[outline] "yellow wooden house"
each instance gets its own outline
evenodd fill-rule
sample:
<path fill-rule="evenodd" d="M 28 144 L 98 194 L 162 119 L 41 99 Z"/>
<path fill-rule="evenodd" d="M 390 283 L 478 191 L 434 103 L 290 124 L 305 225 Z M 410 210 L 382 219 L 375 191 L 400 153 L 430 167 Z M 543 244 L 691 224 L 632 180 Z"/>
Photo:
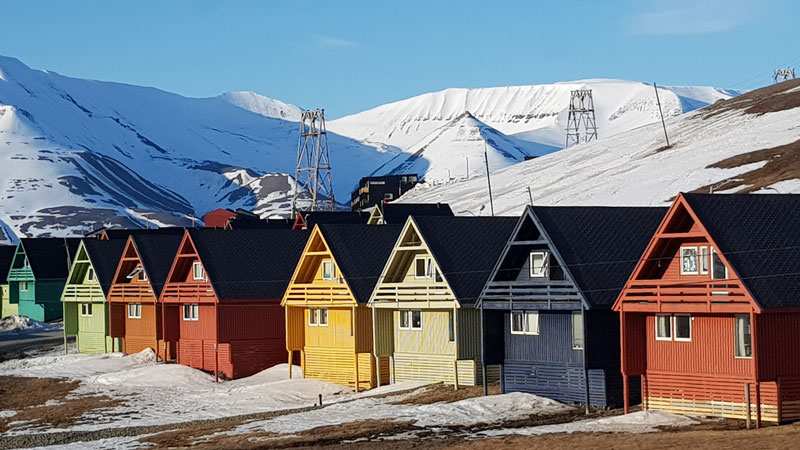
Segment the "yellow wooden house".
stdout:
<path fill-rule="evenodd" d="M 372 388 L 389 382 L 388 358 L 373 359 L 373 332 L 371 311 L 366 305 L 383 266 L 400 232 L 401 226 L 371 226 L 364 224 L 316 224 L 312 231 L 282 301 L 285 308 L 288 358 L 291 364 L 299 354 L 304 377 L 351 386 L 357 390 Z"/>
<path fill-rule="evenodd" d="M 481 384 L 481 335 L 480 312 L 474 305 L 518 218 L 513 217 L 479 217 L 413 216 L 408 218 L 388 259 L 369 301 L 375 325 L 374 358 L 389 358 L 392 380 L 396 382 L 410 380 L 447 383 L 456 386 Z"/>

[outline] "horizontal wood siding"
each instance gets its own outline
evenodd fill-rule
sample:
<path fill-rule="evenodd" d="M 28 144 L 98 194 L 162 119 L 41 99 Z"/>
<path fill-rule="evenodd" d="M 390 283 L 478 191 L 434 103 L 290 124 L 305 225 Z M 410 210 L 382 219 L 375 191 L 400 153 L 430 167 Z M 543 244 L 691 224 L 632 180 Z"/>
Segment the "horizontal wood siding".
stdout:
<path fill-rule="evenodd" d="M 655 315 L 648 315 L 646 322 L 647 346 L 647 370 L 692 373 L 706 373 L 718 375 L 753 375 L 752 359 L 734 358 L 734 327 L 733 316 L 703 315 L 694 315 L 692 322 L 692 342 L 668 341 L 659 341 L 655 339 Z"/>
<path fill-rule="evenodd" d="M 800 420 L 800 377 L 795 376 L 793 377 L 782 377 L 777 380 L 781 410 L 780 408 L 781 417 L 781 422 L 795 421 Z"/>
<path fill-rule="evenodd" d="M 751 382 L 751 417 L 755 419 L 756 386 L 747 378 L 732 376 L 713 376 L 702 374 L 676 373 L 648 372 L 645 382 L 645 406 L 649 409 L 655 409 L 683 414 L 745 419 L 747 414 L 744 391 L 745 383 Z M 761 382 L 760 390 L 762 421 L 778 422 L 778 388 L 776 382 Z"/>
<path fill-rule="evenodd" d="M 455 380 L 455 360 L 453 356 L 443 355 L 427 355 L 394 353 L 394 376 L 395 382 L 405 381 L 442 382 L 449 384 L 454 384 Z"/>
<path fill-rule="evenodd" d="M 542 396 L 568 403 L 585 402 L 584 371 L 582 364 L 574 363 L 540 362 L 535 362 L 527 360 L 505 360 L 503 368 L 505 392 L 524 392 Z"/>
<path fill-rule="evenodd" d="M 334 383 L 342 385 L 349 385 L 351 386 L 355 384 L 355 353 L 352 349 L 315 347 L 306 346 L 304 350 L 304 378 L 310 378 Z"/>
<path fill-rule="evenodd" d="M 77 343 L 79 352 L 84 353 L 102 353 L 111 350 L 107 347 L 106 339 L 107 319 L 105 303 L 92 303 L 92 315 L 87 317 L 80 314 L 80 303 L 74 304 L 75 308 L 69 308 L 64 310 L 71 315 L 74 311 L 74 316 L 77 320 Z"/>
<path fill-rule="evenodd" d="M 285 343 L 283 337 L 279 338 L 258 340 L 234 340 L 227 344 L 221 344 L 221 349 L 227 346 L 230 350 L 230 359 L 231 369 L 226 368 L 225 375 L 230 378 L 235 378 L 246 377 L 278 364 L 286 362 Z"/>

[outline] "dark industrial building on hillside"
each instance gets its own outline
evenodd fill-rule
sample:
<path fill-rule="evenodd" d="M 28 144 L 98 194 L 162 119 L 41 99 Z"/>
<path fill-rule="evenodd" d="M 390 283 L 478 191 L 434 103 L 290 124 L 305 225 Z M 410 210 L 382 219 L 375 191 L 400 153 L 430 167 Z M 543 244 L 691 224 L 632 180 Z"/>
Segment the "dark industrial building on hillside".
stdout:
<path fill-rule="evenodd" d="M 355 211 L 365 209 L 385 201 L 391 201 L 399 197 L 412 188 L 418 183 L 419 179 L 416 174 L 402 174 L 398 175 L 393 175 L 369 177 L 361 178 L 358 187 L 351 195 L 351 209 Z"/>

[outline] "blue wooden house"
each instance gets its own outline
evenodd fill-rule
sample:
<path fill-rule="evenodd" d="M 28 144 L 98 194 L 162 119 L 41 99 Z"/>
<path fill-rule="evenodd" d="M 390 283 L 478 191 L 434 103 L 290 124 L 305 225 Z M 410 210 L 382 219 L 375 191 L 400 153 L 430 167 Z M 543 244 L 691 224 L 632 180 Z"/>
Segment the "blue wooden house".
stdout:
<path fill-rule="evenodd" d="M 666 208 L 628 207 L 526 207 L 480 295 L 479 304 L 483 322 L 483 353 L 487 365 L 501 364 L 503 392 L 527 392 L 566 402 L 615 407 L 622 404 L 622 379 L 620 369 L 619 315 L 611 310 L 613 303 L 666 212 Z"/>

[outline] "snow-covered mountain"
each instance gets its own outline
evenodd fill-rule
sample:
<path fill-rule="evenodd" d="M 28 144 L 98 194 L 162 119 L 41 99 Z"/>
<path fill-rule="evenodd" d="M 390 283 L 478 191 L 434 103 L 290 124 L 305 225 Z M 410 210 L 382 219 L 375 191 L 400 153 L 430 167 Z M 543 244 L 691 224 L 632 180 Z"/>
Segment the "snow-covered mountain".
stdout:
<path fill-rule="evenodd" d="M 213 98 L 189 98 L 152 88 L 66 77 L 52 72 L 31 69 L 14 58 L 0 57 L 0 242 L 8 235 L 66 235 L 109 224 L 140 226 L 189 223 L 189 218 L 219 207 L 252 209 L 263 215 L 287 214 L 294 184 L 299 107 L 250 92 L 229 92 Z M 471 177 L 484 173 L 483 148 L 488 149 L 490 169 L 496 170 L 557 149 L 562 145 L 570 90 L 586 87 L 594 90 L 600 138 L 658 120 L 651 87 L 640 83 L 610 80 L 589 80 L 549 85 L 483 89 L 453 89 L 427 94 L 328 122 L 334 188 L 338 199 L 346 199 L 360 177 L 375 173 L 416 172 L 432 182 L 465 177 L 468 164 Z M 664 88 L 661 99 L 667 115 L 674 115 L 736 93 L 708 88 Z"/>
<path fill-rule="evenodd" d="M 800 80 L 792 80 L 750 92 L 691 113 L 668 119 L 666 123 L 672 147 L 666 148 L 661 123 L 645 126 L 602 140 L 579 145 L 494 172 L 491 179 L 496 215 L 517 215 L 530 201 L 528 187 L 534 203 L 540 205 L 664 205 L 680 192 L 696 191 L 709 192 L 800 193 Z M 401 198 L 400 202 L 448 202 L 457 211 L 486 215 L 490 211 L 486 176 L 440 185 L 419 185 Z"/>
<path fill-rule="evenodd" d="M 293 174 L 296 160 L 298 107 L 252 94 L 230 93 L 214 98 L 188 98 L 156 89 L 65 77 L 56 73 L 34 70 L 13 58 L 0 57 L 0 228 L 18 235 L 69 234 L 109 223 L 131 226 L 167 223 L 188 224 L 187 215 L 199 216 L 216 207 L 238 207 L 266 212 L 286 212 L 293 180 L 287 174 Z M 381 152 L 354 140 L 330 133 L 331 160 L 336 169 L 335 190 L 348 193 L 356 180 L 395 155 L 390 152 Z"/>

